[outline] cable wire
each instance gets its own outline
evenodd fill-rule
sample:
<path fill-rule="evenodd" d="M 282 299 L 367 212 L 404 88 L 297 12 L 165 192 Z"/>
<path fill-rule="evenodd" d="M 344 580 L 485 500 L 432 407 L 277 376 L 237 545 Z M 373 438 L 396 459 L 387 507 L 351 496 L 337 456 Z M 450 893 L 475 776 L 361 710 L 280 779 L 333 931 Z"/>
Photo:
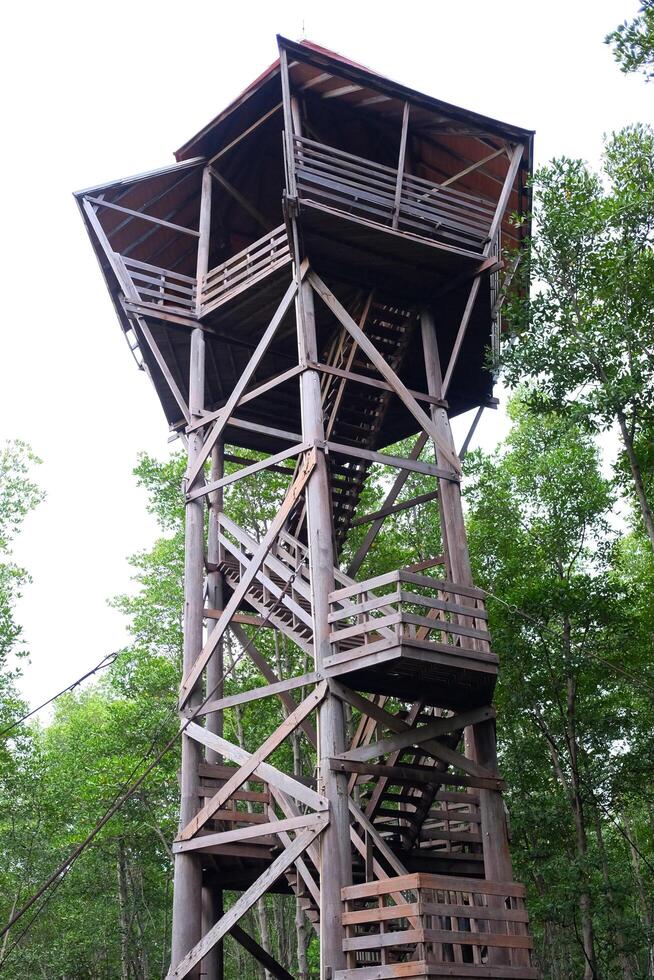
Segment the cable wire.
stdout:
<path fill-rule="evenodd" d="M 76 680 L 41 704 L 14 721 L 8 726 L 4 730 L 0 731 L 0 738 L 3 738 L 20 725 L 65 694 L 73 690 L 90 677 L 102 669 L 111 665 L 119 655 L 121 651 L 117 651 L 105 656 L 99 663 Z"/>
<path fill-rule="evenodd" d="M 93 841 L 120 808 L 133 796 L 147 778 L 203 709 L 224 681 L 250 649 L 258 632 L 267 624 L 289 590 L 306 559 L 306 554 L 294 569 L 284 587 L 262 621 L 255 628 L 254 634 L 244 646 L 239 654 L 216 682 L 211 690 L 207 692 L 203 700 L 185 719 L 182 725 L 168 741 L 137 779 L 129 785 L 134 773 L 146 760 L 152 749 L 152 745 L 140 759 L 130 775 L 118 792 L 112 803 L 87 836 L 60 864 L 46 880 L 14 914 L 0 931 L 0 938 L 6 934 L 29 910 L 49 888 L 58 886 L 75 862 Z M 36 913 L 5 954 L 0 963 L 0 970 L 50 899 L 39 906 Z M 173 706 L 158 729 L 155 736 L 156 740 L 169 716 L 177 711 L 177 706 Z"/>

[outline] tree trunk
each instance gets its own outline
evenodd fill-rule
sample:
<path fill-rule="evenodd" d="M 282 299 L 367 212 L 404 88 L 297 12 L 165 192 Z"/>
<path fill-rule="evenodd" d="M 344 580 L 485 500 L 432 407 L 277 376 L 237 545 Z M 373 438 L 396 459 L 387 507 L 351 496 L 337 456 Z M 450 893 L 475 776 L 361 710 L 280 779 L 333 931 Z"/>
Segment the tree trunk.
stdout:
<path fill-rule="evenodd" d="M 630 857 L 638 894 L 643 928 L 647 938 L 648 947 L 647 978 L 654 978 L 654 918 L 642 877 L 640 865 L 640 855 L 634 839 L 634 832 L 626 812 L 622 812 L 622 819 L 629 844 Z"/>
<path fill-rule="evenodd" d="M 635 451 L 631 434 L 624 415 L 619 409 L 617 415 L 622 440 L 629 463 L 639 508 L 645 529 L 652 548 L 654 551 L 654 514 L 646 495 L 641 468 Z"/>
<path fill-rule="evenodd" d="M 606 898 L 610 913 L 610 919 L 613 924 L 616 952 L 617 957 L 624 980 L 634 980 L 634 971 L 626 949 L 624 934 L 621 927 L 621 911 L 616 907 L 615 897 L 612 886 L 606 850 L 604 844 L 601 819 L 599 812 L 595 807 L 594 815 L 597 843 Z"/>
<path fill-rule="evenodd" d="M 587 870 L 588 848 L 584 809 L 579 774 L 578 746 L 576 735 L 576 680 L 570 674 L 567 679 L 567 730 L 566 737 L 570 759 L 571 784 L 570 791 L 575 827 L 577 850 L 581 868 L 581 883 L 579 899 L 579 906 L 582 930 L 582 946 L 585 960 L 584 973 L 584 980 L 600 980 L 597 967 L 591 897 Z M 570 650 L 570 624 L 567 616 L 564 620 L 564 647 L 567 658 Z"/>
<path fill-rule="evenodd" d="M 119 911 L 120 951 L 121 973 L 121 980 L 130 980 L 129 945 L 129 929 L 127 913 L 128 901 L 128 889 L 124 840 L 119 840 L 117 854 L 118 901 Z"/>

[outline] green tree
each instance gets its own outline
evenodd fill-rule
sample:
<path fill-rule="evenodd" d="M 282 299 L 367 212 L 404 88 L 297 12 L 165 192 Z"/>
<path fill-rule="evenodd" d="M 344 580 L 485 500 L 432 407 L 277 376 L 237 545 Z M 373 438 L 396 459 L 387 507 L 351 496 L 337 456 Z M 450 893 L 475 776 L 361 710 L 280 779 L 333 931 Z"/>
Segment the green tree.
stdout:
<path fill-rule="evenodd" d="M 535 382 L 531 397 L 532 405 L 567 413 L 596 432 L 615 428 L 624 450 L 619 468 L 633 496 L 649 541 L 654 549 L 654 520 L 651 484 L 644 469 L 651 462 L 645 448 L 654 428 L 654 165 L 654 130 L 641 125 L 624 129 L 606 140 L 602 175 L 594 173 L 581 161 L 561 158 L 538 170 L 534 178 L 535 231 L 524 275 L 530 272 L 535 286 L 530 298 L 525 280 L 506 308 L 513 335 L 502 356 L 506 379 L 512 386 L 529 376 Z"/>
<path fill-rule="evenodd" d="M 470 545 L 478 583 L 491 592 L 488 602 L 494 646 L 502 659 L 498 695 L 502 766 L 508 777 L 516 865 L 533 890 L 531 910 L 545 976 L 612 976 L 633 977 L 632 963 L 638 944 L 633 938 L 641 926 L 617 898 L 624 887 L 633 896 L 633 883 L 617 870 L 627 862 L 624 837 L 616 840 L 611 816 L 618 822 L 618 786 L 626 758 L 636 759 L 640 727 L 648 718 L 624 671 L 638 679 L 646 672 L 652 645 L 634 642 L 630 584 L 617 574 L 612 562 L 614 537 L 608 522 L 612 499 L 611 483 L 601 476 L 598 450 L 592 438 L 565 416 L 529 412 L 526 394 L 509 405 L 513 428 L 505 443 L 491 457 L 473 453 L 468 464 L 473 480 L 468 493 Z M 609 856 L 605 838 L 610 839 L 615 857 Z M 634 705 L 634 712 L 625 711 L 626 702 Z"/>
<path fill-rule="evenodd" d="M 636 17 L 626 20 L 605 38 L 605 42 L 612 46 L 615 59 L 623 72 L 642 72 L 648 81 L 654 77 L 654 0 L 643 0 Z"/>

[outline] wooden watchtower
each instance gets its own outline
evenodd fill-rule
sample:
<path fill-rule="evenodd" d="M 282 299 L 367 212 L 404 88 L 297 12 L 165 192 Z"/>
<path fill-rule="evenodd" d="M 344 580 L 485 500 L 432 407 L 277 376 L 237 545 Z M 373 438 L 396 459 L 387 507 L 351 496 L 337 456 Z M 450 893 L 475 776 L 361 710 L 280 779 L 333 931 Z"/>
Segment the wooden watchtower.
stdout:
<path fill-rule="evenodd" d="M 279 39 L 280 58 L 178 152 L 173 167 L 83 191 L 76 196 L 129 347 L 154 384 L 170 426 L 188 446 L 183 675 L 179 702 L 182 744 L 180 829 L 176 842 L 171 977 L 223 977 L 222 940 L 229 933 L 280 979 L 291 975 L 244 932 L 238 921 L 267 889 L 296 894 L 321 940 L 321 980 L 381 980 L 392 977 L 534 977 L 523 887 L 513 881 L 491 703 L 499 665 L 487 629 L 484 594 L 472 581 L 460 496 L 460 463 L 450 430 L 450 417 L 494 403 L 486 352 L 497 344 L 503 288 L 514 264 L 500 261 L 505 248 L 516 249 L 527 228 L 516 229 L 509 215 L 527 208 L 532 134 L 412 91 L 314 44 Z M 438 510 L 442 541 L 420 565 L 375 575 L 375 544 L 388 516 L 420 505 Z M 229 486 L 270 467 L 288 485 L 280 508 L 258 541 L 230 516 Z M 224 738 L 224 713 L 256 699 L 279 699 L 284 721 L 251 753 Z M 227 629 L 262 677 L 258 689 L 226 696 L 223 648 Z M 262 631 L 279 630 L 307 664 L 288 677 L 260 650 Z M 313 772 L 284 771 L 270 759 L 290 734 L 299 732 Z M 383 507 L 362 515 L 361 494 L 375 465 L 394 472 Z M 404 484 L 416 472 L 430 479 L 431 489 L 408 501 Z M 348 544 L 364 525 L 368 529 L 357 549 Z M 391 447 L 411 436 L 408 455 Z M 224 890 L 238 896 L 225 912 Z"/>

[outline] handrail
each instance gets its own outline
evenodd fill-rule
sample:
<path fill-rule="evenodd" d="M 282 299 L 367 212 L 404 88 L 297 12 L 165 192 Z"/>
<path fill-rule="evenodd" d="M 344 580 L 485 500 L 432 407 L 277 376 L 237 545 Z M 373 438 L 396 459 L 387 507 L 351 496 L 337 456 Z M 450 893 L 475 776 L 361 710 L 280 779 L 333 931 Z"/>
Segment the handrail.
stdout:
<path fill-rule="evenodd" d="M 386 227 L 392 227 L 436 242 L 441 241 L 480 253 L 487 241 L 495 210 L 494 201 L 402 172 L 398 198 L 397 193 L 398 173 L 395 169 L 305 137 L 293 136 L 295 180 L 300 198 L 311 203 L 368 220 Z"/>
<path fill-rule="evenodd" d="M 290 262 L 290 252 L 286 228 L 283 224 L 278 226 L 217 266 L 208 271 L 201 282 L 201 312 L 207 312 L 247 288 L 254 282 L 268 275 L 282 265 Z"/>

